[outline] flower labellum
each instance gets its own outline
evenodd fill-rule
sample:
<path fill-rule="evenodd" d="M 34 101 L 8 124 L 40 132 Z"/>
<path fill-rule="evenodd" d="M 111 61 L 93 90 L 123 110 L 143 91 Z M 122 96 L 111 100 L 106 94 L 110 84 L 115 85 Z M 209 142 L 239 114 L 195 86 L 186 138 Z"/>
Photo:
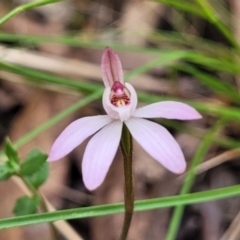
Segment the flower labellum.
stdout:
<path fill-rule="evenodd" d="M 108 115 L 90 116 L 79 119 L 70 124 L 60 135 L 53 144 L 49 156 L 48 161 L 55 161 L 65 156 L 81 143 L 87 138 L 95 133 L 95 134 L 90 140 L 85 150 L 82 163 L 83 179 L 85 186 L 90 190 L 94 190 L 103 182 L 117 151 L 120 141 L 123 123 L 125 124 L 133 137 L 145 150 L 151 156 L 166 168 L 174 173 L 180 174 L 184 172 L 186 168 L 186 163 L 181 149 L 177 142 L 165 128 L 158 124 L 143 118 L 162 118 L 184 120 L 189 120 L 200 119 L 201 115 L 193 108 L 186 104 L 180 102 L 168 101 L 158 102 L 136 109 L 138 100 L 136 92 L 132 85 L 128 83 L 124 83 L 123 76 L 122 66 L 118 57 L 110 48 L 106 48 L 103 54 L 101 67 L 103 80 L 105 87 L 102 99 L 103 107 Z"/>

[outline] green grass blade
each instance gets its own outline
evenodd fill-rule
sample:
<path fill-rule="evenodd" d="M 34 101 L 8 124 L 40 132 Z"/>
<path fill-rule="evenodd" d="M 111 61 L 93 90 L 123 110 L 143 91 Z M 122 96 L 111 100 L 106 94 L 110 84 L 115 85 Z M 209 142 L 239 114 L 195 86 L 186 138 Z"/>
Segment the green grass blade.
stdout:
<path fill-rule="evenodd" d="M 85 218 L 101 216 L 113 214 L 122 213 L 124 209 L 123 203 L 117 203 L 113 204 L 101 205 L 97 206 L 80 208 L 76 209 L 64 210 L 53 212 L 37 214 L 5 219 L 0 219 L 0 229 L 22 226 L 26 225 L 33 224 L 48 222 L 60 220 L 66 220 L 70 219 Z M 152 210 L 161 208 L 172 207 L 181 205 L 201 203 L 203 202 L 221 199 L 224 198 L 236 196 L 240 196 L 240 185 L 234 185 L 236 186 L 227 187 L 213 190 L 194 193 L 177 196 L 173 196 L 161 198 L 152 199 L 136 201 L 135 204 L 135 211 L 141 211 Z"/>
<path fill-rule="evenodd" d="M 177 131 L 191 135 L 201 139 L 203 139 L 207 133 L 205 132 L 208 130 L 193 127 L 189 125 L 186 123 L 181 123 L 181 122 L 164 119 L 160 119 L 156 121 L 162 125 L 166 126 L 171 129 L 177 130 Z M 240 144 L 240 141 L 232 138 L 221 135 L 220 137 L 217 137 L 213 139 L 213 142 L 218 145 L 224 147 L 228 149 L 237 148 L 239 148 Z"/>
<path fill-rule="evenodd" d="M 63 119 L 76 111 L 86 105 L 99 98 L 102 94 L 102 90 L 97 90 L 97 91 L 88 96 L 76 103 L 67 108 L 53 117 L 49 120 L 39 126 L 24 136 L 14 143 L 14 147 L 15 146 L 18 148 L 22 146 L 36 137 L 44 131 L 55 125 L 55 124 L 59 122 Z"/>
<path fill-rule="evenodd" d="M 190 74 L 196 77 L 197 81 L 198 80 L 204 85 L 214 92 L 222 96 L 226 97 L 230 100 L 233 101 L 238 104 L 240 103 L 240 97 L 239 93 L 235 87 L 228 83 L 224 81 L 202 71 L 197 69 L 194 67 L 187 64 L 183 64 L 181 65 L 177 65 L 173 66 L 173 68 Z"/>
<path fill-rule="evenodd" d="M 28 80 L 38 84 L 42 83 L 46 83 L 55 84 L 62 86 L 65 86 L 69 88 L 74 89 L 79 91 L 80 90 L 87 93 L 95 91 L 97 89 L 103 89 L 100 85 L 94 84 L 89 84 L 88 82 L 81 80 L 76 81 L 68 78 L 59 77 L 48 73 L 45 73 L 41 71 L 29 68 L 6 63 L 0 61 L 0 68 L 7 71 L 18 74 L 27 78 L 28 78 Z"/>
<path fill-rule="evenodd" d="M 198 54 L 201 53 L 207 54 L 214 57 L 216 60 L 216 58 L 221 59 L 225 58 L 231 60 L 231 56 L 233 53 L 233 49 L 220 43 L 216 42 L 194 35 L 189 34 L 182 32 L 171 31 L 161 30 L 157 30 L 159 31 L 152 33 L 149 37 L 148 35 L 148 40 L 161 48 L 168 49 L 183 49 L 190 48 L 190 49 L 194 48 L 194 53 Z"/>
<path fill-rule="evenodd" d="M 148 71 L 156 67 L 160 67 L 162 68 L 173 65 L 178 61 L 184 58 L 188 53 L 188 51 L 169 51 L 165 52 L 161 52 L 163 53 L 159 54 L 159 57 L 137 68 L 130 71 L 131 72 L 126 73 L 124 78 L 127 81 L 136 76 L 147 72 Z"/>
<path fill-rule="evenodd" d="M 219 30 L 228 40 L 232 45 L 234 47 L 239 50 L 239 46 L 232 32 L 230 31 L 228 26 L 227 26 L 219 19 L 218 14 L 210 4 L 207 0 L 196 0 L 197 4 L 198 3 L 202 10 L 207 20 L 216 26 Z"/>
<path fill-rule="evenodd" d="M 233 54 L 229 54 L 229 55 L 224 57 L 224 58 L 219 59 L 218 56 L 211 57 L 207 55 L 197 52 L 189 51 L 189 52 L 185 58 L 186 61 L 194 63 L 204 67 L 209 70 L 213 70 L 221 72 L 229 73 L 234 74 L 239 74 L 240 72 L 240 70 L 238 62 L 233 60 Z"/>
<path fill-rule="evenodd" d="M 41 6 L 62 1 L 63 0 L 41 0 L 43 1 L 32 2 L 21 5 L 17 7 L 1 18 L 0 19 L 0 25 L 1 25 L 7 21 L 21 12 L 31 9 Z"/>
<path fill-rule="evenodd" d="M 223 121 L 219 121 L 209 132 L 205 137 L 198 148 L 194 157 L 191 164 L 190 168 L 187 173 L 184 184 L 183 185 L 181 189 L 180 194 L 181 195 L 188 193 L 191 189 L 196 177 L 196 173 L 195 169 L 203 160 L 208 150 L 212 143 L 212 140 L 217 131 L 223 126 Z M 176 238 L 182 217 L 184 209 L 184 206 L 177 206 L 174 210 L 167 233 L 166 240 L 172 240 L 176 239 Z"/>
<path fill-rule="evenodd" d="M 181 98 L 161 96 L 154 94 L 149 94 L 138 92 L 138 97 L 139 101 L 147 103 L 152 103 L 160 101 L 164 101 L 168 100 L 184 102 L 192 106 L 199 111 L 204 114 L 208 114 L 212 116 L 221 117 L 225 117 L 229 120 L 240 121 L 240 109 L 236 107 L 231 107 L 219 105 L 201 101 L 195 101 L 183 99 Z"/>
<path fill-rule="evenodd" d="M 177 9 L 191 13 L 195 15 L 196 15 L 200 16 L 204 18 L 207 16 L 203 13 L 205 12 L 200 11 L 196 4 L 191 4 L 186 1 L 182 2 L 184 1 L 168 0 L 154 0 L 157 2 L 162 3 L 171 7 L 173 7 Z"/>
<path fill-rule="evenodd" d="M 108 46 L 116 50 L 127 51 L 142 53 L 147 53 L 156 54 L 156 50 L 155 48 L 134 46 L 115 43 L 109 42 L 103 41 L 105 42 L 93 41 L 83 41 L 77 36 L 78 37 L 72 36 L 48 36 L 26 35 L 12 34 L 8 33 L 0 32 L 0 41 L 15 42 L 26 45 L 29 44 L 33 44 L 38 45 L 42 43 L 55 43 L 76 47 L 82 47 L 96 49 L 103 49 L 107 46 Z M 159 50 L 157 53 L 161 52 Z"/>
<path fill-rule="evenodd" d="M 194 1 L 198 4 L 195 4 L 189 3 L 185 1 L 167 0 L 154 0 L 156 1 L 175 8 L 179 10 L 188 12 L 194 15 L 196 15 L 207 20 L 217 27 L 221 33 L 225 36 L 232 45 L 234 48 L 239 49 L 239 46 L 235 38 L 232 33 L 226 25 L 224 25 L 222 21 L 218 18 L 218 14 L 217 14 L 209 3 L 205 0 L 198 0 Z"/>

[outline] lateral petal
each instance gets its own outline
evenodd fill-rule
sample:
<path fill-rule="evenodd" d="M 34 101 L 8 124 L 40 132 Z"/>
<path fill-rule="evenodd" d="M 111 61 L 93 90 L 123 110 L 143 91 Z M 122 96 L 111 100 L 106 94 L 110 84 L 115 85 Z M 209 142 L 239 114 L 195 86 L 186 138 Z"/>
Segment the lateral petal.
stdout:
<path fill-rule="evenodd" d="M 169 132 L 165 128 L 160 125 L 150 121 L 144 119 L 136 118 L 132 118 L 125 122 L 125 123 L 129 129 L 133 137 L 143 148 L 151 156 L 169 170 L 175 173 L 180 174 L 184 172 L 186 167 L 186 163 L 181 149 L 179 145 Z"/>
<path fill-rule="evenodd" d="M 162 101 L 164 102 L 159 102 L 155 103 L 136 109 L 134 113 L 132 115 L 133 117 L 148 118 L 163 118 L 172 119 L 185 120 L 189 120 L 200 119 L 202 116 L 192 107 L 184 103 L 173 101 Z"/>
<path fill-rule="evenodd" d="M 111 164 L 118 148 L 120 140 L 122 128 L 123 123 L 119 121 L 114 121 L 110 123 L 102 129 L 96 134 L 92 137 L 87 146 L 83 158 L 82 166 L 83 180 L 85 185 L 89 190 L 93 190 L 97 188 L 103 182 Z"/>
<path fill-rule="evenodd" d="M 53 145 L 51 149 L 49 154 L 48 161 L 55 161 L 65 156 L 70 152 L 76 147 L 82 143 L 85 139 L 93 134 L 103 127 L 107 124 L 111 122 L 113 120 L 107 115 L 98 115 L 100 116 L 95 116 L 85 117 L 77 120 L 71 123 L 60 135 L 56 140 Z"/>

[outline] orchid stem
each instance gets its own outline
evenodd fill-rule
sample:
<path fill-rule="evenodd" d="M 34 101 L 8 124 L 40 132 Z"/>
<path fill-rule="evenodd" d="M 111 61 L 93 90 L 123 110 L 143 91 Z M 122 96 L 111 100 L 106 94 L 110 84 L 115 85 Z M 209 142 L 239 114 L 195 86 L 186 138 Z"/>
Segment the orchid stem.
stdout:
<path fill-rule="evenodd" d="M 132 154 L 133 150 L 132 137 L 129 131 L 125 125 L 125 123 L 123 126 L 121 140 L 120 145 L 123 156 L 124 168 L 124 176 L 125 180 L 124 187 L 124 198 L 125 210 L 124 221 L 120 238 L 120 240 L 124 240 L 128 237 L 127 236 L 131 222 L 134 206 L 134 185 L 132 169 Z"/>

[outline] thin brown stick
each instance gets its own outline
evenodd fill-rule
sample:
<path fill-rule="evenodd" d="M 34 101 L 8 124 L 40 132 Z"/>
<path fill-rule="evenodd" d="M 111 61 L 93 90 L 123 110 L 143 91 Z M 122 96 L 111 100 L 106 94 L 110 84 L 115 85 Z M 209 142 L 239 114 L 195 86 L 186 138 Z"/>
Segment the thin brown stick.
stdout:
<path fill-rule="evenodd" d="M 204 162 L 200 165 L 197 168 L 197 174 L 199 174 L 206 171 L 223 163 L 234 159 L 235 158 L 240 156 L 240 148 L 236 148 L 238 149 L 233 149 L 225 152 Z"/>
<path fill-rule="evenodd" d="M 225 152 L 206 161 L 199 165 L 196 169 L 196 174 L 199 174 L 211 169 L 225 162 L 230 161 L 240 156 L 240 148 L 236 148 Z M 184 180 L 185 176 L 185 174 L 184 174 L 177 178 L 180 182 Z"/>
<path fill-rule="evenodd" d="M 84 240 L 66 221 L 63 220 L 59 221 L 53 222 L 53 224 L 56 228 L 66 239 L 71 240 Z M 22 178 L 16 177 L 18 176 L 13 176 L 11 179 L 19 186 L 26 195 L 31 196 L 32 196 L 32 194 L 31 192 L 21 179 Z M 44 201 L 46 207 L 48 211 L 56 211 L 56 209 L 51 205 L 43 194 L 41 194 L 42 197 Z"/>
<path fill-rule="evenodd" d="M 229 227 L 223 235 L 220 240 L 239 240 L 240 234 L 240 225 L 239 227 L 240 219 L 240 212 L 239 212 Z"/>

